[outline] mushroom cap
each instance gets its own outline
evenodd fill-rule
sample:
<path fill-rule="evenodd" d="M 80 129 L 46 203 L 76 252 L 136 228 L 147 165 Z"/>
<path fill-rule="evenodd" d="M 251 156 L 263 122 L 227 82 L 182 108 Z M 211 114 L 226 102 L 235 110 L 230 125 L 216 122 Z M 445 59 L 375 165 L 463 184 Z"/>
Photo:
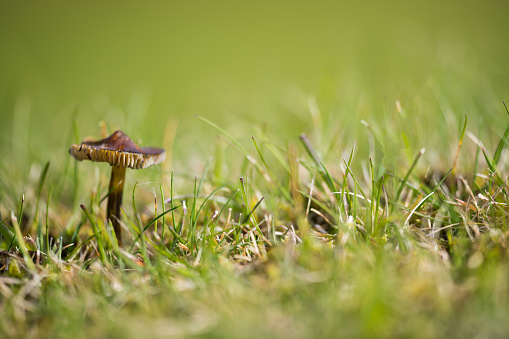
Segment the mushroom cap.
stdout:
<path fill-rule="evenodd" d="M 149 148 L 141 148 L 134 143 L 126 134 L 121 131 L 116 131 L 110 137 L 96 141 L 84 141 L 79 145 L 73 144 L 68 152 L 77 160 L 88 160 L 96 162 L 108 162 L 111 166 L 128 167 L 134 169 L 142 169 L 163 162 L 166 155 L 164 149 L 148 147 Z"/>

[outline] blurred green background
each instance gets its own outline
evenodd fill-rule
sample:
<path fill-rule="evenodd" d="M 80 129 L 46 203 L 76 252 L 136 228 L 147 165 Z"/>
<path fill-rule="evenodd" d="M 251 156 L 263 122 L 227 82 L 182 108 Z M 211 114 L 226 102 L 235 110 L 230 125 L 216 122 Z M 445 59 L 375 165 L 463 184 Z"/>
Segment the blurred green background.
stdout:
<path fill-rule="evenodd" d="M 469 115 L 469 129 L 477 134 L 479 118 L 484 121 L 483 133 L 487 138 L 503 133 L 507 118 L 501 102 L 508 99 L 509 26 L 506 14 L 509 7 L 505 1 L 307 1 L 111 1 L 107 2 L 21 1 L 0 1 L 0 149 L 4 162 L 15 158 L 17 171 L 28 173 L 29 164 L 50 160 L 58 165 L 67 161 L 74 118 L 79 128 L 79 138 L 100 135 L 99 121 L 105 121 L 111 129 L 120 128 L 144 145 L 161 145 L 165 137 L 176 128 L 175 142 L 166 141 L 173 149 L 172 166 L 181 171 L 196 170 L 196 160 L 213 153 L 217 131 L 193 116 L 200 115 L 218 123 L 242 141 L 250 142 L 254 127 L 264 128 L 274 142 L 296 141 L 299 133 L 308 132 L 321 152 L 328 153 L 318 141 L 322 136 L 337 143 L 335 151 L 350 148 L 355 141 L 363 146 L 367 140 L 366 128 L 359 122 L 366 120 L 388 143 L 387 150 L 399 145 L 411 154 L 422 147 L 436 151 L 427 153 L 431 160 L 447 159 L 454 148 L 464 114 Z M 309 104 L 315 102 L 322 115 L 322 127 L 313 130 Z M 396 100 L 400 101 L 403 111 L 397 113 Z M 339 157 L 332 149 L 330 157 Z"/>

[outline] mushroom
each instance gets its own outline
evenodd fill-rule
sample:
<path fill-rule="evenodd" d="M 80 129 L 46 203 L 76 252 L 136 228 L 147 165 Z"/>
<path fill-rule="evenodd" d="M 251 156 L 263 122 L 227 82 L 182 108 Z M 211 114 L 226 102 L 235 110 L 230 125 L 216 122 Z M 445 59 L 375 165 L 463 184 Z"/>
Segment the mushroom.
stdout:
<path fill-rule="evenodd" d="M 122 203 L 122 199 L 126 168 L 141 169 L 164 162 L 165 156 L 165 150 L 158 148 L 141 148 L 134 143 L 126 134 L 121 131 L 116 131 L 110 136 L 104 139 L 96 141 L 83 141 L 80 145 L 73 144 L 68 152 L 78 161 L 87 160 L 98 162 L 105 162 L 110 164 L 112 168 L 107 209 L 107 218 L 112 223 L 119 245 L 122 245 L 121 227 L 119 222 L 120 218 L 120 207 Z"/>

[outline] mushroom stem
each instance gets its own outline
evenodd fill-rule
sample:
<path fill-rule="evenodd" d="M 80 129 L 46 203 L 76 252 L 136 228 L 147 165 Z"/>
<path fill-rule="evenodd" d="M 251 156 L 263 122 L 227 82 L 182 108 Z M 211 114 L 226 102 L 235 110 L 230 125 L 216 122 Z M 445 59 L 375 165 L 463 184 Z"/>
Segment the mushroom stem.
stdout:
<path fill-rule="evenodd" d="M 121 246 L 122 242 L 121 226 L 119 221 L 121 216 L 120 213 L 120 208 L 122 204 L 123 191 L 125 178 L 125 174 L 126 168 L 119 166 L 112 166 L 111 179 L 110 178 L 109 193 L 107 211 L 107 219 L 111 221 L 119 246 Z"/>

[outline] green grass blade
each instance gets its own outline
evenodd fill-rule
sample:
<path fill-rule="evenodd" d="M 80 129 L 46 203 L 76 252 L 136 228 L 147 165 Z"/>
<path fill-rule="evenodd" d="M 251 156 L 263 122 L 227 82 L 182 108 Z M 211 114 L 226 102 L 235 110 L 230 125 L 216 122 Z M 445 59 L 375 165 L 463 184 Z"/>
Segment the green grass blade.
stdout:
<path fill-rule="evenodd" d="M 229 133 L 218 125 L 207 119 L 203 117 L 199 116 L 194 116 L 201 120 L 205 122 L 216 129 L 228 138 L 233 144 L 237 150 L 245 156 L 248 157 L 248 153 L 246 151 Z"/>
<path fill-rule="evenodd" d="M 427 196 L 420 201 L 410 213 L 404 223 L 404 225 L 407 225 L 411 217 L 414 213 L 416 211 L 431 197 L 442 184 L 452 171 L 452 167 L 448 172 L 440 181 L 431 191 Z"/>
<path fill-rule="evenodd" d="M 356 177 L 353 173 L 350 167 L 346 161 L 344 161 L 344 163 L 349 173 L 352 177 L 352 178 L 359 189 L 363 198 L 367 200 L 367 196 L 366 195 L 362 189 L 359 182 L 358 181 Z"/>
<path fill-rule="evenodd" d="M 2 222 L 4 221 L 0 221 L 0 234 L 4 237 L 6 242 L 10 244 L 14 242 L 16 237 L 15 238 L 15 234 Z"/>
<path fill-rule="evenodd" d="M 166 229 L 165 215 L 163 215 L 162 222 L 161 241 L 164 245 L 165 227 Z M 165 211 L 165 202 L 163 189 L 161 184 L 160 186 L 160 190 L 162 205 L 162 213 L 166 212 Z"/>
<path fill-rule="evenodd" d="M 491 172 L 495 173 L 499 173 L 498 172 L 493 160 L 491 159 L 483 147 L 482 149 L 481 149 L 488 166 Z"/>
<path fill-rule="evenodd" d="M 253 213 L 261 203 L 264 199 L 264 197 L 262 197 L 249 212 L 244 218 L 242 222 L 242 224 L 245 224 L 249 219 Z"/>
<path fill-rule="evenodd" d="M 45 165 L 40 177 L 39 182 L 37 193 L 37 203 L 39 202 L 42 190 L 42 189 L 50 164 L 49 160 Z"/>
<path fill-rule="evenodd" d="M 133 243 L 133 244 L 130 251 L 132 251 L 133 248 L 135 243 L 139 240 L 143 233 L 160 218 L 180 207 L 182 206 L 177 206 L 167 210 L 153 218 L 143 229 L 137 236 Z M 177 234 L 172 231 L 174 234 L 174 235 L 178 236 Z M 182 238 L 181 240 L 179 236 L 179 241 L 182 241 Z"/>
<path fill-rule="evenodd" d="M 103 244 L 103 241 L 100 230 L 99 230 L 98 226 L 90 213 L 86 207 L 82 204 L 80 206 L 81 208 L 84 212 L 87 217 L 87 218 L 91 224 L 97 244 L 100 259 L 103 264 L 106 264 L 107 261 L 105 251 Z"/>
<path fill-rule="evenodd" d="M 18 245 L 19 243 L 19 248 L 23 256 L 25 263 L 26 264 L 28 269 L 33 272 L 35 271 L 35 266 L 33 261 L 29 253 L 26 245 L 29 245 L 24 242 L 20 227 L 20 225 L 18 221 L 14 215 L 14 213 L 11 213 L 11 220 L 15 233 L 17 241 Z M 34 250 L 33 248 L 30 250 Z"/>
<path fill-rule="evenodd" d="M 453 164 L 453 170 L 452 172 L 453 178 L 456 171 L 457 164 L 459 157 L 460 151 L 462 147 L 464 137 L 467 125 L 468 119 L 467 115 L 465 115 L 465 119 L 464 123 L 460 136 L 455 157 Z"/>
<path fill-rule="evenodd" d="M 224 184 L 212 191 L 204 200 L 200 206 L 196 215 L 198 216 L 201 212 L 206 202 L 217 192 L 231 183 L 227 183 L 225 184 Z"/>
<path fill-rule="evenodd" d="M 493 163 L 495 166 L 499 163 L 504 146 L 508 146 L 509 134 L 509 124 L 508 124 L 502 138 L 499 142 L 493 157 Z M 505 102 L 503 102 L 505 109 L 509 116 L 509 110 Z"/>
<path fill-rule="evenodd" d="M 302 133 L 299 137 L 306 151 L 311 158 L 322 175 L 323 180 L 324 180 L 328 187 L 334 193 L 336 190 L 334 182 L 326 168 L 323 163 L 318 156 L 306 135 Z"/>
<path fill-rule="evenodd" d="M 424 153 L 426 149 L 422 148 L 419 152 L 414 159 L 411 165 L 404 178 L 401 182 L 399 186 L 396 194 L 395 201 L 398 201 L 404 186 L 405 186 L 407 181 L 409 177 L 413 171 L 418 161 Z"/>

